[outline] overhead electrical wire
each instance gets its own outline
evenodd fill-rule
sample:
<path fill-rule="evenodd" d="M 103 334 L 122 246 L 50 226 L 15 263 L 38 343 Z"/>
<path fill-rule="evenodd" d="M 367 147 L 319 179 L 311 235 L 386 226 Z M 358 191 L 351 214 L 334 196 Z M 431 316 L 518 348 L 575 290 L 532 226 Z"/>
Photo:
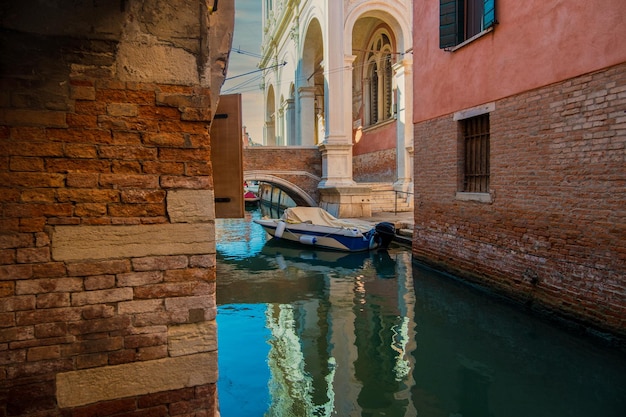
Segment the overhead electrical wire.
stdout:
<path fill-rule="evenodd" d="M 226 78 L 225 82 L 244 77 L 256 74 L 255 76 L 247 80 L 228 88 L 223 91 L 224 94 L 250 92 L 261 89 L 260 85 L 251 86 L 250 84 L 261 80 L 263 76 L 264 71 L 287 65 L 287 62 L 284 61 L 281 63 L 258 69 Z M 262 55 L 252 52 L 243 50 L 240 48 L 231 48 L 231 52 L 233 52 L 255 58 L 262 59 Z"/>
<path fill-rule="evenodd" d="M 250 84 L 261 79 L 264 71 L 288 65 L 284 60 L 282 63 L 258 69 L 245 73 L 226 78 L 225 81 L 229 81 L 238 78 L 248 76 L 254 74 L 259 74 L 251 79 L 243 82 L 227 89 L 223 92 L 229 94 L 231 93 L 248 92 L 262 89 L 261 85 L 254 86 L 250 86 Z M 321 72 L 317 70 L 307 78 L 299 77 L 290 82 L 300 81 L 301 82 L 308 82 L 312 76 L 322 73 L 328 75 L 350 69 L 353 70 L 359 70 L 369 65 L 369 62 L 363 62 L 357 65 L 338 67 Z M 251 52 L 233 48 L 231 51 L 257 58 L 262 58 L 261 55 Z M 387 60 L 391 60 L 391 55 L 403 55 L 411 51 L 405 52 L 388 52 Z M 284 83 L 276 83 L 275 86 L 279 86 Z"/>
<path fill-rule="evenodd" d="M 262 80 L 262 74 L 259 74 L 249 79 L 224 90 L 223 94 L 229 94 L 247 92 L 258 90 L 260 90 L 259 84 L 250 85 L 254 83 Z"/>
<path fill-rule="evenodd" d="M 235 52 L 240 54 L 249 56 L 261 59 L 264 57 L 260 54 L 259 54 L 252 52 L 243 50 L 239 48 L 231 48 L 231 52 Z"/>
<path fill-rule="evenodd" d="M 287 62 L 282 62 L 282 63 L 262 68 L 245 73 L 226 78 L 225 81 L 227 81 L 238 78 L 264 71 L 268 69 L 271 69 L 287 65 Z"/>

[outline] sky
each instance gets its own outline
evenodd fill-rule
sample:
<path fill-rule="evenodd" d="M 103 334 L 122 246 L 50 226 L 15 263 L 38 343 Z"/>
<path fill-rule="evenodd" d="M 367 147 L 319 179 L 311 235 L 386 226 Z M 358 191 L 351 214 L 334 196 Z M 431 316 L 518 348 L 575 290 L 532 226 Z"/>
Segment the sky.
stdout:
<path fill-rule="evenodd" d="M 221 90 L 221 94 L 242 94 L 242 122 L 254 142 L 263 143 L 263 127 L 264 123 L 263 110 L 263 96 L 260 88 L 262 72 L 258 71 L 258 66 L 261 52 L 260 48 L 262 35 L 262 0 L 235 0 L 235 27 L 226 80 Z"/>

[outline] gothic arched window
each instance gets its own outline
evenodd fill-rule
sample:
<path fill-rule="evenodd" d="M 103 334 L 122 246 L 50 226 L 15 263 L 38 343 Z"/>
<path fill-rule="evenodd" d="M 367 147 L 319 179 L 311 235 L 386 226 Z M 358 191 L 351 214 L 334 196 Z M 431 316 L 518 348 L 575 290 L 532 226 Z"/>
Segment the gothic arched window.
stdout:
<path fill-rule="evenodd" d="M 365 126 L 373 125 L 390 119 L 394 116 L 393 107 L 393 46 L 390 37 L 385 29 L 380 29 L 375 32 L 370 41 L 366 53 L 364 81 L 364 93 L 366 96 L 364 112 L 365 119 L 364 122 Z"/>

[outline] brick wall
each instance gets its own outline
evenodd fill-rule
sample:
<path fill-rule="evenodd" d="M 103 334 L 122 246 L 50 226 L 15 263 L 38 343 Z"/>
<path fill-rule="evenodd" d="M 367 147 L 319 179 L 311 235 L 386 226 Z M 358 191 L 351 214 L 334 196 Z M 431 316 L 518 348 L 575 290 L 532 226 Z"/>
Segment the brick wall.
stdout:
<path fill-rule="evenodd" d="M 207 415 L 216 415 L 215 240 L 209 129 L 214 94 L 205 86 L 186 75 L 178 79 L 169 62 L 158 59 L 169 54 L 190 59 L 196 72 L 207 32 L 198 3 L 189 1 L 177 9 L 156 7 L 155 1 L 102 4 L 74 2 L 58 10 L 25 3 L 3 6 L 12 19 L 3 21 L 0 48 L 4 58 L 0 74 L 0 364 L 0 415 L 7 416 Z M 147 46 L 125 32 L 128 26 L 149 20 L 151 33 L 141 33 L 140 40 L 155 37 Z M 174 25 L 185 23 L 187 40 L 182 38 Z M 52 22 L 45 27 L 34 24 L 39 18 Z M 223 30 L 233 32 L 227 18 Z M 156 38 L 173 40 L 160 44 Z"/>
<path fill-rule="evenodd" d="M 397 179 L 396 164 L 397 121 L 393 120 L 381 124 L 364 130 L 358 142 L 354 144 L 352 161 L 353 171 L 353 179 L 358 182 L 393 182 Z"/>
<path fill-rule="evenodd" d="M 396 168 L 396 149 L 390 149 L 363 154 L 353 156 L 353 179 L 358 182 L 386 182 L 391 183 L 395 181 L 397 175 Z"/>
<path fill-rule="evenodd" d="M 243 154 L 243 162 L 244 176 L 248 180 L 262 179 L 267 182 L 271 182 L 270 176 L 279 178 L 303 190 L 315 201 L 319 201 L 319 192 L 317 188 L 322 174 L 322 160 L 318 147 L 252 147 L 244 147 Z M 305 205 L 304 201 L 298 200 L 300 204 Z"/>
<path fill-rule="evenodd" d="M 150 394 L 135 398 L 127 398 L 122 400 L 103 402 L 93 405 L 78 407 L 70 411 L 62 413 L 64 417 L 88 417 L 105 415 L 144 416 L 201 416 L 210 415 L 201 410 L 209 410 L 217 408 L 215 402 L 217 395 L 215 385 L 211 385 L 188 388 L 162 393 Z"/>
<path fill-rule="evenodd" d="M 413 251 L 416 258 L 484 284 L 538 309 L 544 309 L 583 324 L 622 335 L 626 335 L 626 192 L 626 111 L 626 63 L 602 71 L 582 76 L 495 102 L 495 110 L 490 113 L 491 133 L 491 204 L 455 199 L 459 184 L 458 125 L 450 115 L 415 125 L 415 227 Z"/>

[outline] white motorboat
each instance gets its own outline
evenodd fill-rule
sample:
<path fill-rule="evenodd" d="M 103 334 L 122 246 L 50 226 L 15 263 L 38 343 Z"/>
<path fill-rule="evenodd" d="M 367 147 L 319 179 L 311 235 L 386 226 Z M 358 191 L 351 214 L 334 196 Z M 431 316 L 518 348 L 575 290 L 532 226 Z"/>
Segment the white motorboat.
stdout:
<path fill-rule="evenodd" d="M 330 249 L 352 252 L 362 251 L 388 247 L 395 233 L 395 228 L 391 223 L 385 222 L 378 223 L 374 226 L 367 222 L 356 220 L 348 220 L 338 219 L 319 207 L 293 207 L 286 209 L 280 219 L 266 219 L 254 220 L 254 222 L 262 226 L 266 232 L 274 238 L 287 240 L 307 245 Z"/>

